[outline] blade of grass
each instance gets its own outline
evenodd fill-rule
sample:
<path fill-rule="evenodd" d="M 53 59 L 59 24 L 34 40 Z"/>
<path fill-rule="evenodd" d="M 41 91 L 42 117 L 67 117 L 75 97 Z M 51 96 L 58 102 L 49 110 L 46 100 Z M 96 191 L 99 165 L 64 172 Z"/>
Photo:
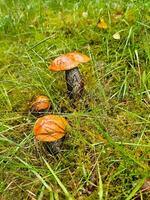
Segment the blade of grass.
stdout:
<path fill-rule="evenodd" d="M 44 195 L 45 186 L 43 185 L 41 189 L 41 191 L 39 195 L 37 200 L 42 200 Z"/>
<path fill-rule="evenodd" d="M 45 187 L 46 189 L 47 187 L 47 189 L 50 193 L 50 197 L 52 193 L 53 195 L 53 192 L 51 186 L 46 183 L 46 182 L 40 174 L 34 169 L 33 168 L 33 167 L 18 157 L 15 158 L 17 159 L 27 167 L 40 181 Z"/>
<path fill-rule="evenodd" d="M 29 51 L 40 45 L 50 39 L 55 37 L 55 34 L 52 35 L 46 38 L 32 46 L 28 49 L 26 50 Z"/>
<path fill-rule="evenodd" d="M 120 142 L 114 142 L 121 145 L 126 145 L 140 147 L 145 147 L 150 148 L 150 144 L 146 144 L 134 143 Z"/>
<path fill-rule="evenodd" d="M 36 72 L 36 73 L 39 78 L 43 88 L 47 94 L 47 95 L 50 99 L 50 100 L 52 103 L 54 107 L 55 110 L 55 105 L 53 101 L 53 100 L 49 94 L 49 93 L 46 86 L 43 81 L 37 69 Z M 35 63 L 34 63 L 32 58 L 28 52 L 26 52 L 27 55 L 33 67 L 36 69 Z"/>
<path fill-rule="evenodd" d="M 108 142 L 111 146 L 116 147 L 114 148 L 124 156 L 129 158 L 129 159 L 133 161 L 142 168 L 146 171 L 148 171 L 147 165 L 146 167 L 142 162 L 141 162 L 138 160 L 126 150 L 122 147 L 116 143 L 115 143 L 111 137 L 108 132 L 105 131 L 100 127 L 101 126 L 94 123 L 97 128 L 104 136 Z"/>
<path fill-rule="evenodd" d="M 103 185 L 101 176 L 100 171 L 99 164 L 97 164 L 98 172 L 99 181 L 98 190 L 99 200 L 102 200 L 103 198 Z"/>
<path fill-rule="evenodd" d="M 144 177 L 143 179 L 141 179 L 134 189 L 133 189 L 129 195 L 125 200 L 129 200 L 133 198 L 131 197 L 134 197 L 137 192 L 141 187 L 144 183 L 145 179 Z"/>
<path fill-rule="evenodd" d="M 55 200 L 59 200 L 59 197 L 57 192 L 54 193 L 54 198 Z"/>
<path fill-rule="evenodd" d="M 138 118 L 146 123 L 150 123 L 149 117 L 148 119 L 146 119 L 135 113 L 127 110 L 119 106 L 116 106 L 117 108 L 124 111 L 132 116 L 134 116 Z"/>
<path fill-rule="evenodd" d="M 74 200 L 74 199 L 70 194 L 66 188 L 57 176 L 50 166 L 47 161 L 43 158 L 44 161 L 47 167 L 51 173 L 54 177 L 57 182 L 61 188 L 68 200 Z"/>
<path fill-rule="evenodd" d="M 24 146 L 28 141 L 31 136 L 32 135 L 29 135 L 23 139 L 20 143 L 21 144 L 14 143 L 13 145 L 17 146 L 16 147 L 14 150 L 14 151 L 11 152 L 11 157 L 10 155 L 8 160 L 7 158 L 7 161 L 4 166 L 5 169 L 6 165 L 8 165 L 10 161 L 11 161 L 13 157 L 18 151 L 22 146 L 23 148 L 23 144 Z M 8 140 L 7 141 L 8 143 Z M 10 142 L 10 141 L 9 140 L 9 142 Z"/>
<path fill-rule="evenodd" d="M 10 144 L 15 145 L 19 145 L 13 141 L 2 135 L 0 138 L 0 142 L 8 142 Z"/>
<path fill-rule="evenodd" d="M 1 87 L 1 92 L 3 95 L 4 100 L 5 98 L 6 104 L 8 107 L 7 107 L 9 111 L 12 111 L 12 105 L 9 97 L 8 92 L 4 86 L 3 84 Z"/>
<path fill-rule="evenodd" d="M 125 48 L 126 49 L 129 42 L 130 38 L 132 34 L 133 27 L 132 26 L 129 30 L 128 36 L 124 47 L 123 50 L 121 60 L 123 57 L 125 52 Z"/>

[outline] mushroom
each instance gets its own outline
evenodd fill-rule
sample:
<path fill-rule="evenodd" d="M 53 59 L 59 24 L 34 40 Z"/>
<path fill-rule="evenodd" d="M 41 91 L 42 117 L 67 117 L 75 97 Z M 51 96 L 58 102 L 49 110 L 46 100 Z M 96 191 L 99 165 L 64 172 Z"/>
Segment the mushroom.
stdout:
<path fill-rule="evenodd" d="M 30 109 L 32 114 L 37 115 L 39 115 L 44 112 L 48 112 L 52 105 L 51 104 L 48 97 L 43 95 L 38 96 L 34 97 L 32 102 L 31 105 L 31 109 Z"/>
<path fill-rule="evenodd" d="M 69 97 L 74 100 L 78 99 L 82 96 L 84 85 L 84 84 L 79 71 L 78 66 L 81 63 L 85 63 L 89 61 L 90 59 L 89 57 L 85 55 L 78 52 L 73 52 L 69 53 L 62 55 L 55 59 L 49 67 L 49 70 L 56 71 L 65 71 L 66 73 L 66 80 L 68 92 Z"/>
<path fill-rule="evenodd" d="M 54 154 L 59 152 L 61 148 L 62 142 L 65 136 L 66 130 L 66 129 L 69 125 L 66 119 L 60 116 L 54 115 L 46 115 L 36 120 L 33 130 L 34 131 L 35 139 L 42 142 L 48 150 L 50 153 L 54 153 Z"/>

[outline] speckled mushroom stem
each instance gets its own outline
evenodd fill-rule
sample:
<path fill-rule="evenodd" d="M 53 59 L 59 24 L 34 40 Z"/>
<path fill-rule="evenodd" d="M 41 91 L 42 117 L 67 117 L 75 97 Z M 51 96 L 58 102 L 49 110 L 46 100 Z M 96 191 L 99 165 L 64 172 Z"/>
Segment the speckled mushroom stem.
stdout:
<path fill-rule="evenodd" d="M 45 142 L 44 144 L 44 148 L 51 154 L 56 154 L 60 152 L 61 152 L 64 139 L 65 139 L 65 135 L 64 137 L 60 139 L 57 141 L 49 142 Z"/>
<path fill-rule="evenodd" d="M 81 98 L 82 96 L 84 85 L 83 81 L 81 77 L 81 75 L 79 71 L 78 67 L 74 68 L 70 70 L 67 70 L 66 73 L 66 80 L 68 92 L 69 98 L 72 100 L 77 100 Z"/>

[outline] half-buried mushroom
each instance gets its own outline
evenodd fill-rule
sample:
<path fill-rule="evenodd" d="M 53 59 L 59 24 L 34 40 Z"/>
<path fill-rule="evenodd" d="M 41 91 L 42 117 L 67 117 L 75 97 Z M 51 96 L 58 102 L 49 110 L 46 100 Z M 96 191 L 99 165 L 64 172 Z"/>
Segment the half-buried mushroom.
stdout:
<path fill-rule="evenodd" d="M 69 53 L 62 55 L 55 59 L 49 67 L 49 70 L 56 71 L 65 71 L 66 73 L 66 79 L 68 92 L 70 99 L 76 100 L 80 98 L 82 95 L 83 90 L 84 86 L 84 84 L 79 71 L 78 66 L 79 64 L 88 62 L 90 59 L 89 57 L 85 55 L 78 52 L 73 52 Z"/>
<path fill-rule="evenodd" d="M 46 116 L 39 118 L 36 122 L 34 126 L 34 131 L 35 139 L 39 141 L 43 142 L 43 143 L 50 153 L 54 153 L 54 154 L 59 152 L 61 148 L 62 142 L 65 136 L 66 130 L 66 129 L 69 125 L 66 119 L 62 117 L 55 115 L 46 115 Z"/>
<path fill-rule="evenodd" d="M 31 107 L 30 109 L 32 114 L 38 116 L 39 116 L 44 113 L 49 111 L 52 106 L 50 101 L 48 97 L 43 95 L 39 95 L 39 96 L 34 97 L 32 103 L 31 102 Z"/>

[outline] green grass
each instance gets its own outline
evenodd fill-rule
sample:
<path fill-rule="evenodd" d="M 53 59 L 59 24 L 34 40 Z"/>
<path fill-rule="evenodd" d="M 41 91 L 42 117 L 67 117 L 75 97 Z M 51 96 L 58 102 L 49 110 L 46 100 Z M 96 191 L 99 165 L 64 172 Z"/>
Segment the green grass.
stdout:
<path fill-rule="evenodd" d="M 49 200 L 73 199 L 82 200 L 129 200 L 138 195 L 140 199 L 149 199 L 150 192 L 141 193 L 141 188 L 145 180 L 149 177 L 150 151 L 149 137 L 150 133 L 150 47 L 150 4 L 149 0 L 124 1 L 114 0 L 110 1 L 84 0 L 57 1 L 51 0 L 0 0 L 0 6 L 0 199 L 5 200 L 11 199 L 16 200 Z M 33 128 L 36 118 L 29 113 L 30 103 L 33 95 L 46 94 L 51 100 L 53 107 L 52 113 L 61 115 L 67 118 L 71 127 L 68 131 L 62 152 L 55 156 L 41 152 L 37 154 L 36 145 L 34 141 Z M 75 50 L 82 52 L 91 57 L 91 61 L 80 68 L 85 84 L 85 89 L 82 101 L 78 103 L 77 108 L 73 109 L 67 96 L 64 72 L 53 73 L 48 70 L 48 66 L 56 56 Z M 108 25 L 108 29 L 102 31 L 96 26 L 100 18 L 104 18 Z M 120 30 L 120 40 L 115 40 L 112 35 Z M 68 109 L 64 112 L 60 112 L 63 106 Z M 92 110 L 88 112 L 86 106 Z"/>

